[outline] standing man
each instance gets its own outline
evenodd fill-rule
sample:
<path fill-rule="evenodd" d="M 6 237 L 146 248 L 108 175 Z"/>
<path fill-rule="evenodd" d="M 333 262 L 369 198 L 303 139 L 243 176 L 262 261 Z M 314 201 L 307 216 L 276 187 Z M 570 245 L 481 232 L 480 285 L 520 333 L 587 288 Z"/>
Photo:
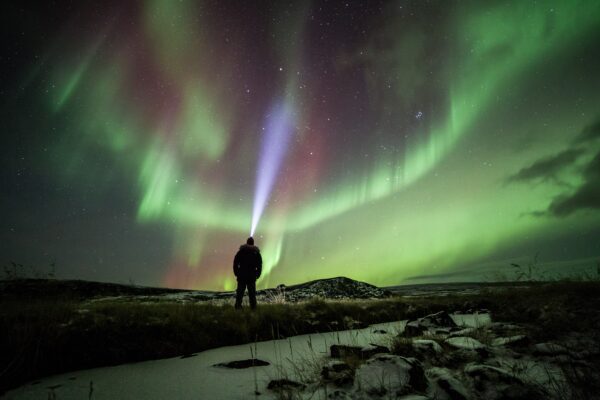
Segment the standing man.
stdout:
<path fill-rule="evenodd" d="M 245 245 L 242 245 L 235 256 L 233 264 L 233 270 L 234 274 L 237 278 L 238 284 L 236 292 L 236 296 L 235 309 L 242 309 L 242 300 L 247 286 L 250 305 L 252 309 L 255 309 L 257 304 L 256 299 L 256 280 L 260 277 L 262 269 L 262 259 L 259 248 L 254 245 L 254 239 L 249 237 Z"/>

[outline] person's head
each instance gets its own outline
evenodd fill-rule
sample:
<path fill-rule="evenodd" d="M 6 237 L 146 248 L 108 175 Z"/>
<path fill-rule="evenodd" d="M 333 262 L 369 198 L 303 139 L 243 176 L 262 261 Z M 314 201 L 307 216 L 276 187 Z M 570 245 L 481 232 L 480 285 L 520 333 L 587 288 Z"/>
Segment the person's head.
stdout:
<path fill-rule="evenodd" d="M 249 245 L 254 245 L 254 241 L 253 237 L 249 237 L 246 242 Z"/>

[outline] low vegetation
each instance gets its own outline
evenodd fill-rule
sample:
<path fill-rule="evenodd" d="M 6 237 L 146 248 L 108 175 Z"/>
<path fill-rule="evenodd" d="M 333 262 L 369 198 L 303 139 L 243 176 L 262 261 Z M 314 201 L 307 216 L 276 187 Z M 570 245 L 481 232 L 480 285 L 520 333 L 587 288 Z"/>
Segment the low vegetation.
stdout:
<path fill-rule="evenodd" d="M 313 300 L 295 304 L 261 304 L 256 311 L 234 309 L 232 304 L 189 303 L 183 304 L 169 301 L 153 302 L 86 299 L 68 292 L 48 294 L 42 290 L 36 295 L 21 296 L 15 291 L 0 293 L 0 392 L 43 376 L 73 370 L 145 360 L 186 355 L 216 347 L 280 338 L 306 333 L 341 330 L 382 322 L 414 318 L 442 310 L 450 312 L 486 309 L 491 310 L 495 320 L 527 324 L 536 340 L 543 341 L 573 332 L 587 332 L 596 336 L 600 330 L 600 282 L 564 282 L 538 283 L 526 287 L 486 290 L 477 294 L 421 297 L 394 297 L 382 300 L 338 301 Z"/>

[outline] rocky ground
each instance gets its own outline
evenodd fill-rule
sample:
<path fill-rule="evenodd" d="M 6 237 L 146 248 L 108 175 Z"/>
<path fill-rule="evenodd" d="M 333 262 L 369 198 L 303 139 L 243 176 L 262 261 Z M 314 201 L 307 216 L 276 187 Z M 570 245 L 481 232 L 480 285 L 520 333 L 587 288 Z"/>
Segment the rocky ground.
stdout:
<path fill-rule="evenodd" d="M 271 381 L 269 388 L 282 394 L 282 398 L 311 398 L 316 391 L 325 391 L 328 399 L 436 399 L 440 400 L 485 399 L 557 399 L 600 398 L 596 387 L 600 379 L 600 374 L 597 369 L 600 359 L 600 345 L 585 335 L 573 333 L 567 340 L 537 343 L 529 338 L 527 326 L 482 319 L 474 326 L 466 327 L 461 322 L 461 314 L 450 315 L 443 311 L 409 321 L 402 332 L 393 337 L 389 347 L 374 344 L 363 346 L 331 345 L 328 359 L 322 369 L 319 378 L 311 382 L 297 382 L 287 379 Z M 489 315 L 486 310 L 480 310 L 483 316 Z M 379 331 L 383 336 L 389 332 Z"/>
<path fill-rule="evenodd" d="M 88 397 L 94 399 L 141 398 L 148 400 L 168 398 L 263 399 L 323 399 L 370 400 L 397 399 L 413 400 L 478 399 L 597 399 L 599 376 L 597 369 L 600 353 L 599 345 L 583 333 L 569 335 L 566 339 L 541 342 L 534 340 L 527 325 L 494 321 L 490 312 L 483 309 L 466 313 L 441 311 L 408 321 L 378 324 L 365 328 L 318 334 L 304 335 L 246 345 L 229 346 L 169 359 L 88 370 L 76 371 L 33 382 L 6 394 L 7 399 L 21 400 L 47 397 L 68 400 Z"/>

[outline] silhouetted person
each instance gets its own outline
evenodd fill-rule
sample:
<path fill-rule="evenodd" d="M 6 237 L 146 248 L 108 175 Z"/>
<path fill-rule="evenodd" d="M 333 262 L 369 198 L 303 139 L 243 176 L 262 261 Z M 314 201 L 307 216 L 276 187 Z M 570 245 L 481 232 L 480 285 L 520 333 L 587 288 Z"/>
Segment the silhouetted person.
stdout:
<path fill-rule="evenodd" d="M 245 245 L 242 245 L 235 256 L 233 264 L 233 270 L 234 274 L 237 278 L 238 284 L 236 292 L 236 299 L 235 308 L 241 308 L 244 294 L 246 287 L 248 290 L 249 301 L 252 309 L 256 309 L 256 280 L 260 277 L 262 269 L 262 259 L 259 248 L 254 245 L 254 239 L 249 237 Z"/>

